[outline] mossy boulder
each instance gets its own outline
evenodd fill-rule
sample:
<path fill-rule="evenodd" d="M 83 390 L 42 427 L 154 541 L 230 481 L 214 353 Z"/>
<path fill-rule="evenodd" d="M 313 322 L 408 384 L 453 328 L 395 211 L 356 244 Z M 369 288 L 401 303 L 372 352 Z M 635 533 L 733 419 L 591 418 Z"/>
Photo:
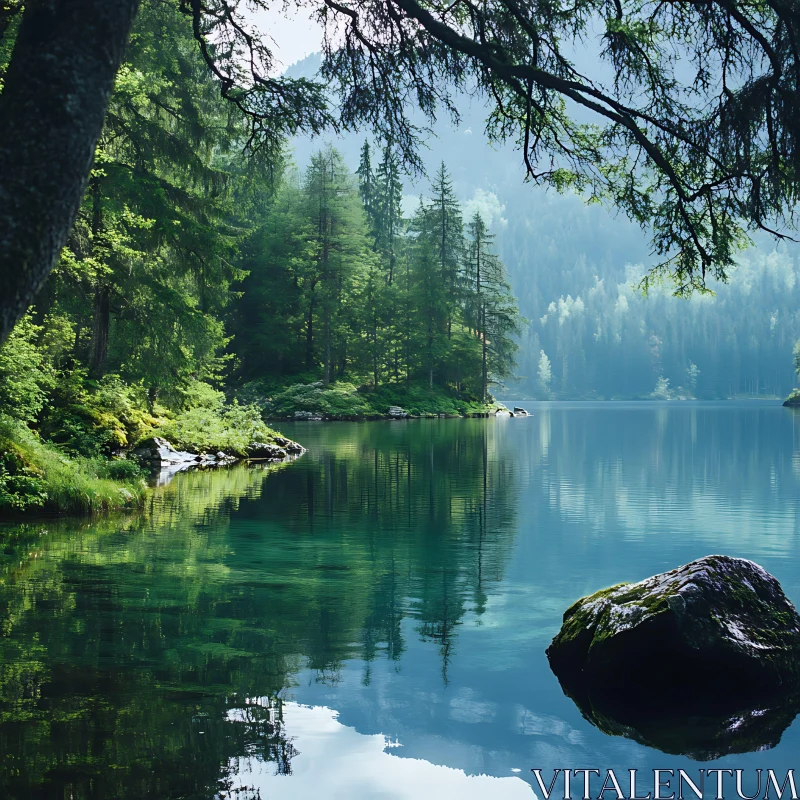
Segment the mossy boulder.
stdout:
<path fill-rule="evenodd" d="M 800 686 L 800 617 L 775 578 L 751 561 L 714 554 L 637 583 L 615 586 L 579 600 L 565 612 L 562 628 L 547 650 L 550 665 L 565 690 L 582 708 L 591 707 L 613 714 L 622 707 L 723 712 L 795 694 Z"/>

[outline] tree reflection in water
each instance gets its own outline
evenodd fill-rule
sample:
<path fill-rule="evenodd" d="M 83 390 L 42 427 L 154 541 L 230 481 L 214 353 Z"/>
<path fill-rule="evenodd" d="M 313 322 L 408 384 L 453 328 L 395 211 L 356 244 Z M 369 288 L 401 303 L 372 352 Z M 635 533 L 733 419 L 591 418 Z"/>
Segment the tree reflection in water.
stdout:
<path fill-rule="evenodd" d="M 492 586 L 500 580 L 508 557 L 515 504 L 506 496 L 515 490 L 514 464 L 498 457 L 500 429 L 482 420 L 449 422 L 345 425 L 319 449 L 286 466 L 186 474 L 156 492 L 145 515 L 83 522 L 49 521 L 0 527 L 0 794 L 5 798 L 213 798 L 229 793 L 238 759 L 257 757 L 288 776 L 297 752 L 284 726 L 283 705 L 302 670 L 310 668 L 318 681 L 335 684 L 346 662 L 361 660 L 366 685 L 375 659 L 402 661 L 409 619 L 420 637 L 438 648 L 442 681 L 457 654 L 457 629 L 468 613 L 480 618 Z"/>

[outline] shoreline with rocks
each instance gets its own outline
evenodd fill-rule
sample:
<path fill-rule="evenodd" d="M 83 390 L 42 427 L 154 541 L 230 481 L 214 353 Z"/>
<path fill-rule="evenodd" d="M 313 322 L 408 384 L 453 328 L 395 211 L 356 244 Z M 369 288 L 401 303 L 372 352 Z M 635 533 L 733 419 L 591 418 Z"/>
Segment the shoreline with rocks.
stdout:
<path fill-rule="evenodd" d="M 151 480 L 158 486 L 169 482 L 176 474 L 192 470 L 224 467 L 243 462 L 281 462 L 297 458 L 305 452 L 305 448 L 297 442 L 282 436 L 274 436 L 272 442 L 252 442 L 247 448 L 246 455 L 222 451 L 207 453 L 178 450 L 164 437 L 153 436 L 139 444 L 131 453 L 134 459 L 151 470 Z"/>

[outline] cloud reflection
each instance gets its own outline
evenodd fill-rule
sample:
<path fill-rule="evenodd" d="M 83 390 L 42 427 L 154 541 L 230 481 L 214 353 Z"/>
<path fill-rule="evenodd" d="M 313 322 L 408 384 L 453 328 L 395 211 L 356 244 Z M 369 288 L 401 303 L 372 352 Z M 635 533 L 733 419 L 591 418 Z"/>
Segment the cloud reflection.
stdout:
<path fill-rule="evenodd" d="M 535 795 L 530 785 L 515 776 L 498 778 L 485 775 L 468 775 L 462 770 L 434 764 L 421 759 L 397 757 L 392 750 L 402 745 L 380 734 L 365 735 L 340 723 L 336 711 L 324 706 L 310 707 L 287 701 L 283 706 L 284 728 L 298 754 L 292 760 L 292 777 L 276 774 L 274 764 L 254 758 L 237 759 L 229 765 L 235 777 L 229 796 L 249 795 L 276 800 L 317 800 L 321 796 L 334 800 L 369 800 L 374 797 L 389 800 L 438 800 L 447 797 L 457 797 L 461 800 L 532 800 Z"/>

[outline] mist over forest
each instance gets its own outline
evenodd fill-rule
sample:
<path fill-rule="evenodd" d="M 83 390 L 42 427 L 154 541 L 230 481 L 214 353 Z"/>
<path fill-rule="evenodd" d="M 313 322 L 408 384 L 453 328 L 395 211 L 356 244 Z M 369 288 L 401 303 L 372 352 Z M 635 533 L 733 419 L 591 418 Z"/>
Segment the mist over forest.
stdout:
<path fill-rule="evenodd" d="M 582 399 L 784 397 L 797 383 L 791 351 L 800 334 L 800 270 L 797 247 L 790 241 L 779 243 L 766 235 L 758 235 L 752 248 L 742 252 L 728 284 L 710 283 L 714 296 L 696 295 L 688 300 L 673 297 L 668 285 L 642 296 L 637 284 L 657 259 L 650 254 L 647 234 L 614 210 L 526 183 L 521 155 L 509 145 L 488 146 L 484 129 L 485 109 L 465 96 L 457 128 L 444 116 L 433 127 L 434 136 L 425 136 L 424 160 L 429 169 L 444 160 L 467 219 L 478 209 L 496 236 L 496 249 L 507 270 L 523 316 L 527 319 L 517 358 L 517 379 L 495 389 L 496 394 L 558 399 Z M 366 133 L 323 138 L 334 143 L 354 172 Z M 429 185 L 428 176 L 404 176 L 404 210 L 409 216 Z M 293 160 L 305 166 L 321 140 L 298 137 L 293 142 Z M 314 54 L 288 69 L 286 75 L 312 77 L 321 60 Z"/>

